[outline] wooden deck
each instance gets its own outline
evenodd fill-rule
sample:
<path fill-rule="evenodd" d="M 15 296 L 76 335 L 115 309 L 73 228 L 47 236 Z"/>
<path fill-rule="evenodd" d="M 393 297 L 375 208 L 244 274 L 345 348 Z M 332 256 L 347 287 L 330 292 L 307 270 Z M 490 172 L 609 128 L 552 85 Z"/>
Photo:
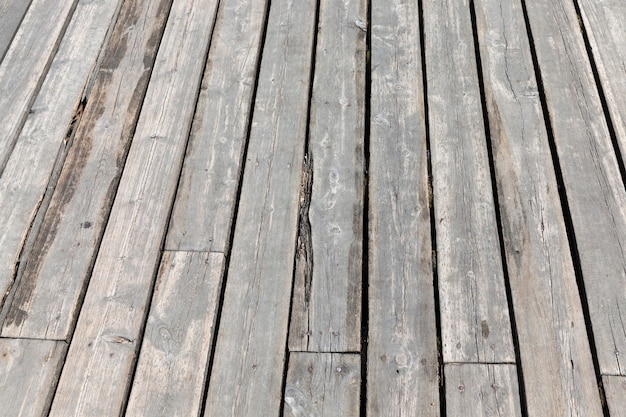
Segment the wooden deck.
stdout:
<path fill-rule="evenodd" d="M 0 0 L 0 417 L 256 416 L 525 416 L 625 417 L 626 405 L 626 1 L 615 0 Z"/>

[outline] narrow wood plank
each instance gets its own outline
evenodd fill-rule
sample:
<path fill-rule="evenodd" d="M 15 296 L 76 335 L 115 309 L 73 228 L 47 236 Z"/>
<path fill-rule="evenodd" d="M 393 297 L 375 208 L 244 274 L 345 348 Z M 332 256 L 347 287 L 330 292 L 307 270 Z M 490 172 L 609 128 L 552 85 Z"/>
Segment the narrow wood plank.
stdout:
<path fill-rule="evenodd" d="M 1 63 L 25 14 L 31 2 L 30 0 L 2 0 L 0 3 L 0 61 Z"/>
<path fill-rule="evenodd" d="M 517 1 L 491 0 L 475 0 L 475 6 L 485 91 L 499 196 L 501 218 L 512 298 L 515 314 L 528 411 L 528 415 L 602 415 L 591 354 L 566 231 L 532 60 L 521 3 Z"/>
<path fill-rule="evenodd" d="M 300 185 L 306 132 L 310 70 L 315 24 L 315 2 L 295 0 L 272 1 L 262 61 L 240 203 L 224 297 L 224 302 L 212 372 L 210 377 L 205 415 L 257 416 L 261 409 L 264 415 L 278 415 L 282 401 L 282 386 L 295 249 Z"/>
<path fill-rule="evenodd" d="M 61 369 L 67 346 L 65 342 L 33 340 L 23 340 L 0 339 L 0 404 L 2 404 L 2 415 L 16 417 L 46 417 L 55 388 L 57 379 Z"/>
<path fill-rule="evenodd" d="M 0 101 L 0 176 L 3 171 L 25 120 L 30 109 L 30 114 L 40 111 L 41 107 L 35 106 L 31 108 L 34 98 L 47 72 L 58 45 L 78 0 L 33 0 L 0 65 Z M 2 281 L 0 277 L 0 294 L 2 291 Z"/>
<path fill-rule="evenodd" d="M 510 416 L 521 417 L 520 397 L 515 365 L 499 364 L 446 364 L 445 371 L 446 406 L 448 415 L 455 416 L 477 417 L 484 416 Z"/>
<path fill-rule="evenodd" d="M 290 350 L 321 352 L 360 351 L 361 302 L 364 170 L 364 113 L 367 3 L 363 0 L 322 0 L 320 4 L 320 17 L 313 88 L 308 161 L 312 171 L 312 190 L 307 196 L 309 210 L 301 219 L 299 238 L 306 253 L 299 253 L 298 262 L 309 263 L 302 270 L 307 273 L 296 275 L 289 342 Z"/>
<path fill-rule="evenodd" d="M 76 306 L 84 292 L 85 283 L 89 276 L 122 171 L 144 96 L 171 0 L 146 2 L 135 0 L 124 3 L 101 64 L 81 120 L 38 235 L 21 277 L 2 331 L 2 336 L 47 339 L 66 339 L 77 316 Z"/>
<path fill-rule="evenodd" d="M 369 310 L 368 333 L 367 416 L 396 416 L 406 414 L 425 416 L 438 416 L 440 411 L 437 339 L 434 299 L 425 124 L 418 2 L 406 0 L 391 2 L 373 2 L 371 14 L 371 81 L 369 236 Z"/>
<path fill-rule="evenodd" d="M 50 416 L 117 415 L 125 403 L 129 376 L 136 358 L 137 345 L 158 264 L 162 244 L 192 119 L 204 63 L 217 5 L 215 0 L 186 0 L 175 2 L 170 13 L 125 168 L 98 255 L 51 411 Z"/>
<path fill-rule="evenodd" d="M 244 163 L 243 154 L 248 132 L 254 87 L 260 58 L 261 42 L 267 6 L 265 1 L 230 1 L 221 3 L 214 31 L 216 35 L 213 39 L 192 130 L 183 170 L 166 242 L 166 248 L 172 250 L 186 250 L 228 252 L 238 188 Z"/>
<path fill-rule="evenodd" d="M 438 273 L 443 357 L 445 362 L 511 362 L 515 361 L 492 190 L 471 22 L 468 0 L 446 0 L 425 2 L 424 15 L 430 133 L 432 148 L 433 188 L 437 245 L 437 269 Z"/>
<path fill-rule="evenodd" d="M 22 130 L 15 143 L 15 147 L 0 178 L 0 218 L 7 227 L 0 232 L 0 277 L 0 294 L 4 295 L 13 277 L 23 244 L 44 195 L 58 156 L 63 151 L 67 141 L 68 128 L 79 115 L 79 104 L 94 70 L 103 44 L 113 20 L 123 0 L 102 2 L 80 2 L 77 6 L 61 43 Z M 9 113 L 21 111 L 21 95 L 15 96 L 10 91 L 0 99 L 11 98 Z M 39 16 L 38 27 L 56 16 L 50 11 L 50 15 Z M 12 121 L 0 119 L 0 127 L 13 129 Z M 0 91 L 4 91 L 2 85 L 5 76 L 0 67 Z M 2 65 L 17 65 L 7 57 Z M 8 138 L 9 133 L 1 130 L 0 138 Z M 0 161 L 2 154 L 5 144 L 0 144 Z M 28 14 L 37 9 L 34 2 Z M 0 104 L 0 114 L 2 114 L 4 104 Z M 21 65 L 25 65 L 30 62 L 27 58 Z M 19 88 L 30 89 L 25 84 Z M 21 71 L 28 72 L 18 65 Z M 13 42 L 17 46 L 22 44 Z"/>
<path fill-rule="evenodd" d="M 356 417 L 360 415 L 360 385 L 361 379 L 360 356 L 356 354 L 318 353 L 296 353 L 290 354 L 285 393 L 285 417 L 315 416 L 320 417 Z"/>
<path fill-rule="evenodd" d="M 215 321 L 224 266 L 224 255 L 217 253 L 189 252 L 166 252 L 163 256 L 149 315 L 128 405 L 125 416 L 196 416 L 200 413 L 207 367 L 213 340 Z"/>
<path fill-rule="evenodd" d="M 611 417 L 626 417 L 626 378 L 615 376 L 603 376 L 603 380 L 604 390 Z"/>
<path fill-rule="evenodd" d="M 621 315 L 626 306 L 626 195 L 599 97 L 580 30 L 578 19 L 572 2 L 554 2 L 547 0 L 527 2 L 527 7 L 544 88 L 573 223 L 601 374 L 626 375 L 626 366 L 620 359 L 620 354 L 626 351 L 626 327 Z"/>

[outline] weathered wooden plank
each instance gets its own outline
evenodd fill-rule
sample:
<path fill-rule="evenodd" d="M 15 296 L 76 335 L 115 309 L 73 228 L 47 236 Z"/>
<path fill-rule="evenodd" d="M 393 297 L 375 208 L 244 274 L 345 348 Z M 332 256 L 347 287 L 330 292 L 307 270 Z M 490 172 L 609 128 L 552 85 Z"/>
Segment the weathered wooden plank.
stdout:
<path fill-rule="evenodd" d="M 486 99 L 499 197 L 501 218 L 511 291 L 517 326 L 520 353 L 529 415 L 602 415 L 591 354 L 566 231 L 533 65 L 522 8 L 520 1 L 476 0 L 475 6 Z"/>
<path fill-rule="evenodd" d="M 50 416 L 118 415 L 125 402 L 129 375 L 135 362 L 137 346 L 159 259 L 162 245 L 194 111 L 203 68 L 217 5 L 215 0 L 187 0 L 174 3 L 168 19 L 124 171 L 98 255 L 51 411 Z"/>
<path fill-rule="evenodd" d="M 312 171 L 312 188 L 305 196 L 309 210 L 302 213 L 299 240 L 306 252 L 298 251 L 307 258 L 296 261 L 309 265 L 298 269 L 306 272 L 296 275 L 291 317 L 289 347 L 293 351 L 333 352 L 360 351 L 360 338 L 363 222 L 364 114 L 367 3 L 363 0 L 322 0 L 320 4 L 320 17 L 312 97 L 308 162 Z"/>
<path fill-rule="evenodd" d="M 282 385 L 296 239 L 299 195 L 307 124 L 308 95 L 315 23 L 316 2 L 295 0 L 272 1 L 260 72 L 246 166 L 243 181 L 218 337 L 207 397 L 206 415 L 257 416 L 261 409 L 265 415 L 278 415 L 282 401 Z"/>
<path fill-rule="evenodd" d="M 424 100 L 421 65 L 419 11 L 417 1 L 399 0 L 392 2 L 373 2 L 371 14 L 371 82 L 369 234 L 369 294 L 367 401 L 367 415 L 396 416 L 404 414 L 431 416 L 439 416 L 439 383 L 436 323 L 434 300 L 425 125 Z"/>
<path fill-rule="evenodd" d="M 516 370 L 515 365 L 499 364 L 445 364 L 445 371 L 446 409 L 448 415 L 473 417 L 488 416 L 510 416 L 521 417 L 520 397 Z"/>
<path fill-rule="evenodd" d="M 0 176 L 3 171 L 25 120 L 30 109 L 31 114 L 43 110 L 37 106 L 30 108 L 41 83 L 47 72 L 58 45 L 73 11 L 78 0 L 33 0 L 0 65 L 0 131 Z M 0 277 L 0 294 L 2 291 L 2 282 Z"/>
<path fill-rule="evenodd" d="M 447 362 L 511 362 L 515 361 L 493 198 L 472 30 L 471 19 L 468 0 L 446 0 L 442 1 L 426 1 L 424 10 L 425 44 L 428 84 L 429 123 L 432 148 L 433 189 L 437 243 L 437 266 L 439 285 L 443 360 Z"/>
<path fill-rule="evenodd" d="M 166 242 L 166 249 L 228 252 L 238 188 L 244 163 L 243 154 L 249 127 L 253 93 L 260 58 L 261 42 L 267 7 L 265 1 L 229 1 L 221 3 L 215 27 L 216 35 L 213 39 L 183 169 Z"/>
<path fill-rule="evenodd" d="M 67 339 L 77 315 L 76 306 L 84 291 L 105 226 L 142 103 L 171 0 L 144 2 L 136 0 L 125 2 L 112 34 L 82 117 L 40 230 L 19 282 L 2 331 L 2 336 L 47 339 Z"/>
<path fill-rule="evenodd" d="M 0 404 L 2 404 L 1 415 L 15 417 L 41 417 L 46 416 L 63 362 L 67 346 L 65 342 L 33 340 L 0 339 Z"/>
<path fill-rule="evenodd" d="M 626 378 L 618 376 L 603 376 L 603 382 L 604 390 L 611 417 L 626 417 Z"/>
<path fill-rule="evenodd" d="M 603 374 L 626 375 L 626 366 L 620 362 L 620 353 L 626 352 L 626 328 L 620 312 L 626 311 L 626 202 L 626 194 L 614 152 L 602 107 L 593 76 L 574 7 L 571 2 L 554 2 L 547 0 L 536 0 L 526 5 L 546 95 L 546 99 L 575 233 L 600 369 Z"/>
<path fill-rule="evenodd" d="M 333 416 L 342 417 L 356 417 L 360 415 L 360 356 L 356 354 L 318 353 L 302 353 L 296 352 L 290 354 L 285 393 L 285 417 L 313 416 L 320 417 L 329 417 Z"/>
<path fill-rule="evenodd" d="M 0 61 L 1 63 L 25 14 L 32 0 L 2 0 L 0 3 Z"/>
<path fill-rule="evenodd" d="M 224 255 L 217 253 L 191 252 L 166 252 L 163 256 L 160 273 L 156 285 L 128 405 L 125 416 L 197 416 L 200 412 L 208 363 L 213 340 L 215 321 L 224 266 Z"/>
<path fill-rule="evenodd" d="M 96 65 L 102 47 L 113 19 L 116 15 L 122 0 L 102 2 L 82 2 L 78 4 L 52 63 L 22 130 L 15 143 L 14 151 L 9 158 L 0 178 L 0 218 L 7 227 L 0 232 L 0 288 L 0 294 L 4 295 L 13 278 L 22 247 L 44 195 L 58 156 L 63 152 L 68 138 L 68 128 L 80 115 L 79 104 Z M 11 92 L 6 96 L 2 95 L 2 101 L 7 97 L 18 100 L 7 112 L 21 111 L 21 94 L 15 96 Z M 56 11 L 49 16 L 40 16 L 39 26 L 53 18 Z M 25 72 L 30 72 L 17 65 L 8 55 L 3 64 L 15 65 Z M 0 92 L 6 75 L 0 70 Z M 0 138 L 9 138 L 5 134 L 14 134 L 0 130 Z M 6 120 L 7 128 L 13 129 L 12 120 Z M 27 15 L 26 20 L 36 7 L 34 2 Z M 0 160 L 4 149 L 5 144 L 0 144 Z M 1 129 L 5 128 L 3 118 L 0 122 Z M 4 104 L 0 104 L 0 114 L 2 114 Z M 25 90 L 29 90 L 29 86 L 21 85 Z M 21 65 L 29 63 L 28 58 Z M 18 47 L 21 42 L 13 43 Z"/>

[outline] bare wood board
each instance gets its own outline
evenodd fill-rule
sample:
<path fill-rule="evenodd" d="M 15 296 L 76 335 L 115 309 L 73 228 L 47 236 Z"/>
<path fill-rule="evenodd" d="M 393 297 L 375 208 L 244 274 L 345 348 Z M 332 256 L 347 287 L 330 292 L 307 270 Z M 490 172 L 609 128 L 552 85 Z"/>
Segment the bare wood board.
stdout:
<path fill-rule="evenodd" d="M 610 412 L 610 417 L 626 417 L 626 378 L 622 376 L 604 376 L 602 377 L 606 401 Z"/>
<path fill-rule="evenodd" d="M 0 63 L 1 63 L 7 50 L 8 49 L 19 26 L 30 4 L 31 0 L 2 0 L 0 3 Z"/>

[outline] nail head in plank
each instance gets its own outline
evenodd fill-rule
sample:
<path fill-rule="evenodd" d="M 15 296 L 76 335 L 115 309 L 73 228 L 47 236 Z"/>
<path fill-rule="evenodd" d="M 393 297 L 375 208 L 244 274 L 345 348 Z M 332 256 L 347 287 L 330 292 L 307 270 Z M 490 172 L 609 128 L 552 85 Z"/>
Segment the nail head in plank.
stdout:
<path fill-rule="evenodd" d="M 2 0 L 0 3 L 0 61 L 1 63 L 6 52 L 9 47 L 18 28 L 30 4 L 30 0 Z"/>
<path fill-rule="evenodd" d="M 608 405 L 611 417 L 626 417 L 626 377 L 620 376 L 603 376 L 602 378 L 607 405 Z"/>
<path fill-rule="evenodd" d="M 373 2 L 371 16 L 371 103 L 369 231 L 369 311 L 368 332 L 367 415 L 397 416 L 403 413 L 424 416 L 438 416 L 440 411 L 437 339 L 433 281 L 426 143 L 420 43 L 419 10 L 417 2 L 401 0 L 393 2 Z"/>

